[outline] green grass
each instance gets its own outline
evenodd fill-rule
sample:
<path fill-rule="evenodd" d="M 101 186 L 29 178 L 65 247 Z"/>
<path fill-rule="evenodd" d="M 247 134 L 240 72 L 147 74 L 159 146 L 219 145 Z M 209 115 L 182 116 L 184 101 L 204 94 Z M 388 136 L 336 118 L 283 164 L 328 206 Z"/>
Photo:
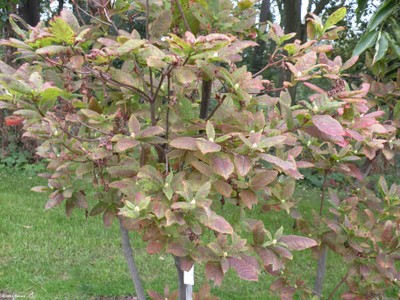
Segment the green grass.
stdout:
<path fill-rule="evenodd" d="M 13 293 L 38 299 L 94 299 L 105 296 L 112 297 L 135 295 L 121 250 L 118 226 L 114 224 L 108 229 L 104 228 L 100 217 L 91 217 L 86 220 L 83 210 L 75 210 L 69 219 L 61 207 L 47 211 L 43 209 L 47 195 L 30 192 L 31 187 L 45 184 L 40 178 L 32 177 L 21 172 L 1 171 L 0 176 L 0 293 Z M 132 234 L 132 240 L 135 250 L 136 261 L 146 290 L 150 289 L 161 292 L 167 284 L 171 290 L 176 289 L 176 274 L 171 257 L 150 256 L 145 253 L 144 245 L 136 235 Z M 221 288 L 214 288 L 213 293 L 224 299 L 279 299 L 269 293 L 269 286 L 275 279 L 265 274 L 261 274 L 259 282 L 246 282 L 239 279 L 233 271 L 229 271 Z M 310 251 L 295 253 L 295 258 L 290 267 L 312 286 L 315 269 L 315 262 Z M 326 296 L 332 290 L 343 274 L 344 269 L 339 260 L 330 253 L 326 282 Z M 266 225 L 273 232 L 282 225 L 286 228 L 291 228 L 293 221 L 283 212 L 261 215 Z M 302 210 L 307 211 L 318 204 L 319 191 L 312 189 L 307 191 L 299 190 L 296 197 L 300 200 Z M 204 275 L 202 266 L 196 266 L 196 290 L 204 281 Z"/>

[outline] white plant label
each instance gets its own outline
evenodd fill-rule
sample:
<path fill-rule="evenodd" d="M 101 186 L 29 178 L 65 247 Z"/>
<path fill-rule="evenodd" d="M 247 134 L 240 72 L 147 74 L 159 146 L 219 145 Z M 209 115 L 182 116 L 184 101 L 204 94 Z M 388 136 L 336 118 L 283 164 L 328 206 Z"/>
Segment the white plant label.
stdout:
<path fill-rule="evenodd" d="M 184 284 L 189 285 L 194 285 L 194 264 L 191 269 L 188 272 L 184 271 Z"/>

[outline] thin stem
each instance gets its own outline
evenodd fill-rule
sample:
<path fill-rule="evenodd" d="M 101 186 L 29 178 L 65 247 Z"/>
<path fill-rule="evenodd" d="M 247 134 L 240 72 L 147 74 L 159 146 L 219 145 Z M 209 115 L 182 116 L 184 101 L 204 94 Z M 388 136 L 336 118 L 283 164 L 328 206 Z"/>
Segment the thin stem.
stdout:
<path fill-rule="evenodd" d="M 323 183 L 321 196 L 320 203 L 320 207 L 319 214 L 320 218 L 322 216 L 324 200 L 325 198 L 325 193 L 327 185 L 327 180 L 328 170 L 325 170 L 324 174 L 324 178 Z"/>
<path fill-rule="evenodd" d="M 169 108 L 170 102 L 170 76 L 168 73 L 167 78 L 167 105 L 166 122 L 166 140 L 168 140 L 169 136 L 169 123 L 170 107 Z"/>
<path fill-rule="evenodd" d="M 150 9 L 149 4 L 149 0 L 146 0 L 146 26 L 145 24 L 146 28 L 146 39 L 148 40 L 150 39 L 149 26 L 149 15 Z"/>
<path fill-rule="evenodd" d="M 112 26 L 116 32 L 117 33 L 118 33 L 118 29 L 114 22 L 113 22 L 109 16 L 106 8 L 103 8 L 104 14 L 106 17 L 106 18 L 108 21 Z"/>
<path fill-rule="evenodd" d="M 333 298 L 333 297 L 338 289 L 346 280 L 349 274 L 347 272 L 346 274 L 341 280 L 335 287 L 327 299 L 328 300 L 334 299 Z"/>
<path fill-rule="evenodd" d="M 323 287 L 323 283 L 326 271 L 326 264 L 328 251 L 328 247 L 325 243 L 321 244 L 319 253 L 320 253 L 318 260 L 316 275 L 315 283 L 314 287 L 314 291 L 317 296 L 321 298 L 322 296 Z M 321 221 L 323 209 L 323 205 L 325 197 L 325 193 L 327 186 L 327 177 L 329 170 L 325 170 L 324 173 L 324 178 L 321 196 L 320 203 L 320 208 L 319 215 L 320 217 L 319 224 Z"/>
<path fill-rule="evenodd" d="M 150 104 L 151 121 L 152 126 L 155 126 L 157 122 L 157 121 L 155 113 L 156 112 L 155 105 L 155 101 L 151 101 Z"/>
<path fill-rule="evenodd" d="M 185 15 L 184 14 L 182 7 L 179 0 L 175 0 L 175 4 L 176 3 L 181 16 L 185 26 L 186 30 L 190 32 L 191 30 L 188 22 Z"/>
<path fill-rule="evenodd" d="M 86 15 L 92 18 L 105 25 L 109 26 L 113 26 L 113 24 L 109 23 L 106 22 L 88 13 L 84 10 L 77 4 L 76 4 L 74 0 L 73 2 L 78 10 L 82 12 Z"/>
<path fill-rule="evenodd" d="M 223 103 L 226 97 L 226 95 L 224 95 L 221 100 L 220 100 L 216 106 L 206 119 L 206 121 L 210 120 L 211 118 L 220 107 Z"/>
<path fill-rule="evenodd" d="M 134 60 L 135 70 L 139 76 L 143 84 L 143 88 L 144 88 L 146 95 L 147 93 L 147 98 L 152 102 L 153 100 L 151 96 L 150 90 L 148 88 L 147 83 L 144 77 L 144 75 L 138 64 L 136 60 Z"/>
<path fill-rule="evenodd" d="M 146 299 L 144 291 L 138 271 L 135 263 L 131 245 L 128 230 L 123 226 L 121 217 L 119 218 L 121 238 L 123 251 L 126 259 L 131 276 L 135 289 L 137 298 L 140 300 L 144 300 Z"/>
<path fill-rule="evenodd" d="M 273 62 L 272 61 L 272 60 L 276 54 L 277 50 L 276 48 L 275 50 L 270 57 L 270 58 L 267 65 L 262 68 L 261 70 L 254 74 L 253 75 L 252 77 L 254 78 L 261 74 L 268 68 L 283 61 L 283 59 Z"/>
<path fill-rule="evenodd" d="M 100 133 L 107 136 L 111 134 L 100 130 L 85 123 L 77 118 L 76 119 L 74 115 L 69 115 L 71 118 L 78 122 L 82 125 L 92 130 Z"/>

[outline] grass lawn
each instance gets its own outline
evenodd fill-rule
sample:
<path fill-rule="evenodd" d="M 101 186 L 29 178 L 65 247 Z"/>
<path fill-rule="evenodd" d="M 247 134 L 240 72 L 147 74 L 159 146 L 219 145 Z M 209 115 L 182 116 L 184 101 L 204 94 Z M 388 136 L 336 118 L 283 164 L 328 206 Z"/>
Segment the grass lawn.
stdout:
<path fill-rule="evenodd" d="M 47 211 L 43 209 L 47 195 L 30 192 L 31 187 L 44 184 L 43 180 L 15 171 L 0 171 L 0 294 L 15 294 L 40 300 L 55 299 L 96 299 L 100 297 L 118 297 L 134 295 L 134 290 L 122 255 L 118 224 L 113 224 L 109 229 L 103 228 L 101 217 L 92 217 L 86 220 L 83 210 L 75 210 L 69 219 L 61 207 Z M 142 243 L 138 237 L 132 234 L 132 241 L 138 266 L 146 290 L 151 289 L 161 292 L 167 284 L 171 290 L 176 289 L 176 274 L 171 256 L 150 256 L 146 254 Z M 222 299 L 279 299 L 269 293 L 269 286 L 274 278 L 263 273 L 258 283 L 241 281 L 233 271 L 229 271 L 222 288 L 214 288 L 212 292 Z M 312 283 L 315 271 L 315 260 L 311 260 L 311 251 L 304 251 L 296 254 L 291 267 L 307 282 Z M 339 260 L 329 253 L 325 296 L 332 290 L 343 274 L 344 269 Z M 283 213 L 265 214 L 266 227 L 273 232 L 282 225 L 289 230 L 293 221 Z M 313 189 L 297 191 L 297 195 L 305 211 L 318 204 L 318 191 Z M 195 290 L 203 283 L 203 269 L 197 265 Z"/>

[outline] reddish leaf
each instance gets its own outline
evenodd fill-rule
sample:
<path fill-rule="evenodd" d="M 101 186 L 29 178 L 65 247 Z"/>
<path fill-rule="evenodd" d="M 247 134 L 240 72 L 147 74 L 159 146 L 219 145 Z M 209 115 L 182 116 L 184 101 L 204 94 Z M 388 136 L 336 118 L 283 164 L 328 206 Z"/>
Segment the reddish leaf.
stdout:
<path fill-rule="evenodd" d="M 112 225 L 112 222 L 115 216 L 115 212 L 111 209 L 107 209 L 103 214 L 103 222 L 105 227 L 108 227 Z"/>
<path fill-rule="evenodd" d="M 216 143 L 203 139 L 198 139 L 196 143 L 198 148 L 201 152 L 203 154 L 211 153 L 216 152 L 220 152 L 221 150 L 221 146 Z"/>
<path fill-rule="evenodd" d="M 186 256 L 187 257 L 181 257 L 180 260 L 180 266 L 183 271 L 189 272 L 190 270 L 193 266 L 194 262 L 190 257 Z"/>
<path fill-rule="evenodd" d="M 256 195 L 253 191 L 249 190 L 242 190 L 239 194 L 240 199 L 241 199 L 246 206 L 250 209 L 252 208 L 252 206 L 257 204 L 258 202 L 257 196 Z"/>
<path fill-rule="evenodd" d="M 132 114 L 128 122 L 128 128 L 129 126 L 130 133 L 134 133 L 135 134 L 139 133 L 141 127 L 140 123 L 134 114 Z"/>
<path fill-rule="evenodd" d="M 119 139 L 115 146 L 115 151 L 118 152 L 122 152 L 127 150 L 133 148 L 139 144 L 140 143 L 136 140 L 130 137 L 121 137 L 123 138 Z"/>
<path fill-rule="evenodd" d="M 279 278 L 270 285 L 270 289 L 273 293 L 274 292 L 281 290 L 284 287 L 286 286 L 286 282 L 283 278 Z"/>
<path fill-rule="evenodd" d="M 268 154 L 262 154 L 261 156 L 263 160 L 267 161 L 274 164 L 279 167 L 283 170 L 285 171 L 288 170 L 296 170 L 296 166 L 295 163 L 289 161 L 285 161 L 275 156 Z"/>
<path fill-rule="evenodd" d="M 76 201 L 76 205 L 81 208 L 86 209 L 88 208 L 88 203 L 84 194 L 83 191 L 82 191 L 75 193 Z"/>
<path fill-rule="evenodd" d="M 158 126 L 151 126 L 153 127 L 149 127 L 139 132 L 136 136 L 137 139 L 146 138 L 152 137 L 158 135 L 163 134 L 165 130 L 162 127 Z"/>
<path fill-rule="evenodd" d="M 168 244 L 166 251 L 176 256 L 181 257 L 187 256 L 190 252 L 191 246 L 191 242 L 188 237 L 184 236 L 181 236 L 178 240 L 172 241 L 172 242 Z"/>
<path fill-rule="evenodd" d="M 273 248 L 274 252 L 278 254 L 281 257 L 291 260 L 293 259 L 293 256 L 291 252 L 286 248 L 279 246 L 274 246 Z"/>
<path fill-rule="evenodd" d="M 165 297 L 159 294 L 158 292 L 150 290 L 147 290 L 147 294 L 148 293 L 150 298 L 153 300 L 165 300 Z"/>
<path fill-rule="evenodd" d="M 246 176 L 249 171 L 250 171 L 252 167 L 252 163 L 251 159 L 247 156 L 243 155 L 235 155 L 234 160 L 234 164 L 238 175 L 242 176 L 242 177 Z"/>
<path fill-rule="evenodd" d="M 220 286 L 224 277 L 224 274 L 221 267 L 219 263 L 208 261 L 205 267 L 205 273 L 206 279 L 212 280 L 214 281 L 216 285 Z"/>
<path fill-rule="evenodd" d="M 383 228 L 381 235 L 381 239 L 383 243 L 388 244 L 392 240 L 393 236 L 393 225 L 392 221 L 388 220 L 387 220 L 384 225 Z"/>
<path fill-rule="evenodd" d="M 259 247 L 255 247 L 255 249 L 257 253 L 262 260 L 264 264 L 264 267 L 272 266 L 272 271 L 276 271 L 282 268 L 283 264 L 282 262 L 277 255 L 272 250 L 258 246 Z"/>
<path fill-rule="evenodd" d="M 222 181 L 216 181 L 212 183 L 217 192 L 226 197 L 230 197 L 233 190 L 230 184 L 227 183 Z"/>
<path fill-rule="evenodd" d="M 73 199 L 68 199 L 66 202 L 65 207 L 66 209 L 66 213 L 67 217 L 70 217 L 74 208 L 75 208 L 75 203 L 71 200 Z"/>
<path fill-rule="evenodd" d="M 45 208 L 46 210 L 54 207 L 60 204 L 64 199 L 64 197 L 62 193 L 58 192 L 52 196 L 47 202 L 45 205 Z"/>
<path fill-rule="evenodd" d="M 224 154 L 217 154 L 212 157 L 211 161 L 211 165 L 215 173 L 223 177 L 227 180 L 234 170 L 234 166 L 228 156 Z"/>
<path fill-rule="evenodd" d="M 252 190 L 257 191 L 264 189 L 267 185 L 273 182 L 276 178 L 278 174 L 278 172 L 274 170 L 265 170 L 256 174 L 251 181 L 251 186 Z"/>
<path fill-rule="evenodd" d="M 205 163 L 200 161 L 193 161 L 189 163 L 201 173 L 206 176 L 211 177 L 212 177 L 214 173 L 211 167 Z"/>
<path fill-rule="evenodd" d="M 22 123 L 24 120 L 25 119 L 19 116 L 8 116 L 6 117 L 5 118 L 5 125 L 8 126 L 16 126 L 22 124 Z"/>
<path fill-rule="evenodd" d="M 281 295 L 281 300 L 292 300 L 294 295 L 296 291 L 297 290 L 293 287 L 287 286 L 289 287 L 285 287 L 281 290 L 280 297 Z"/>
<path fill-rule="evenodd" d="M 242 258 L 229 257 L 227 258 L 228 260 L 230 265 L 237 273 L 240 278 L 245 280 L 252 281 L 257 281 L 258 279 L 259 270 L 251 263 Z"/>
<path fill-rule="evenodd" d="M 150 241 L 147 245 L 146 249 L 148 254 L 155 254 L 160 253 L 164 246 L 164 243 L 158 240 L 154 240 L 156 241 Z"/>
<path fill-rule="evenodd" d="M 281 236 L 283 237 L 278 241 L 287 245 L 288 249 L 298 251 L 317 246 L 318 244 L 316 241 L 310 238 L 293 235 L 289 235 L 285 236 Z"/>
<path fill-rule="evenodd" d="M 334 136 L 340 136 L 344 135 L 344 131 L 340 123 L 329 115 L 316 115 L 312 117 L 312 121 L 315 126 L 322 132 L 329 135 Z"/>
<path fill-rule="evenodd" d="M 392 256 L 384 253 L 379 253 L 376 259 L 377 266 L 383 269 L 390 269 L 394 268 L 394 261 Z"/>
<path fill-rule="evenodd" d="M 214 213 L 209 217 L 209 223 L 208 221 L 205 225 L 214 230 L 221 233 L 227 234 L 231 234 L 233 233 L 233 229 L 229 223 L 221 216 L 218 215 Z"/>
<path fill-rule="evenodd" d="M 174 139 L 169 143 L 170 145 L 171 146 L 175 148 L 189 150 L 197 150 L 197 141 L 195 138 L 189 137 L 180 137 L 175 139 Z"/>
<path fill-rule="evenodd" d="M 254 244 L 258 245 L 262 245 L 264 243 L 266 234 L 264 226 L 262 222 L 260 221 L 258 221 L 254 226 L 252 229 L 253 236 L 253 240 Z"/>

